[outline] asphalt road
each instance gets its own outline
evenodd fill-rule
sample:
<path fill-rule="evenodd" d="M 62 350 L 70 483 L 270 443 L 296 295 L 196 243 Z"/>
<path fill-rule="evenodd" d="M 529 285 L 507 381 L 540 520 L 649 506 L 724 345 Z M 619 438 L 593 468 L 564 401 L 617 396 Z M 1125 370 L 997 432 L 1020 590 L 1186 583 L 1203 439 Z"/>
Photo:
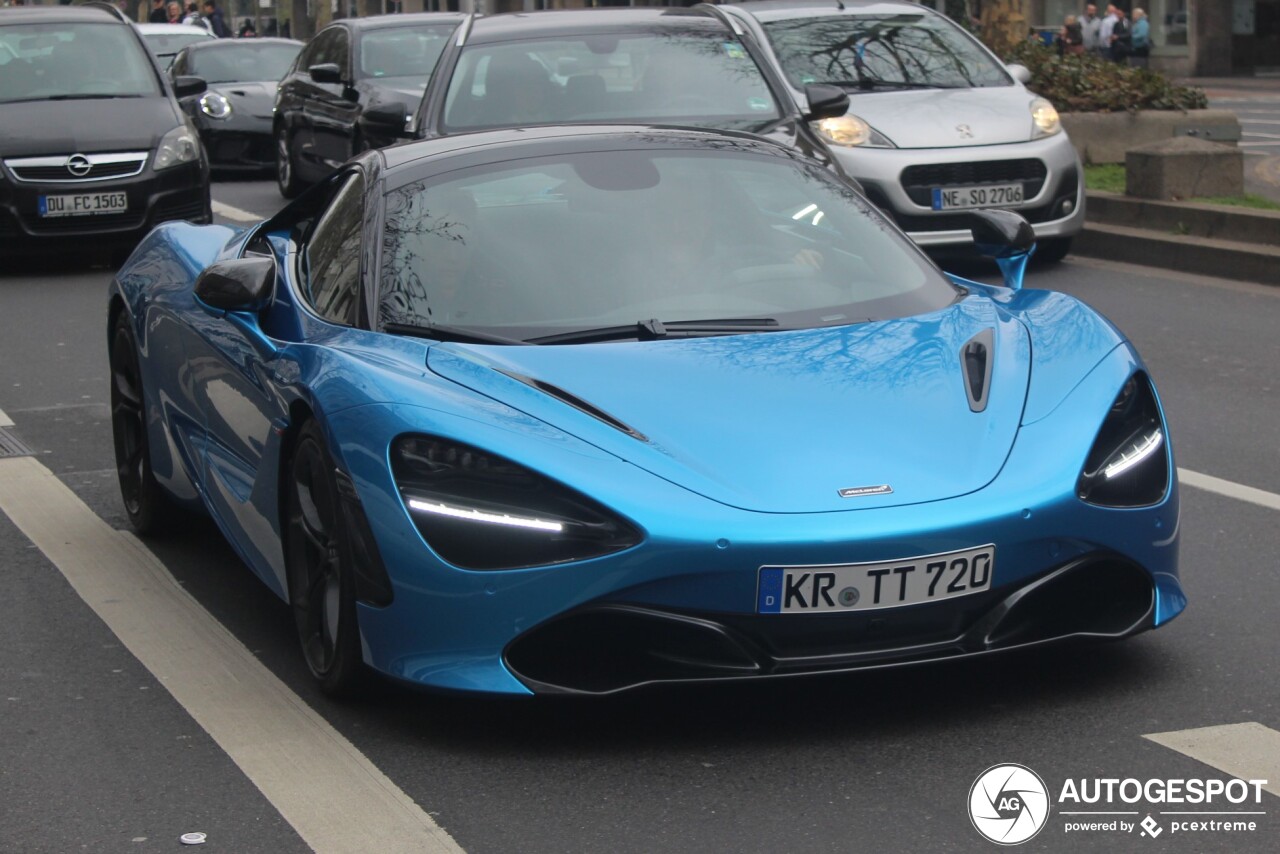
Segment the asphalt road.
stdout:
<path fill-rule="evenodd" d="M 178 582 L 267 667 L 470 852 L 647 852 L 990 851 L 965 811 L 970 787 L 981 771 L 998 762 L 1019 762 L 1039 772 L 1055 797 L 1066 778 L 1226 778 L 1230 776 L 1142 735 L 1252 721 L 1280 731 L 1280 681 L 1277 677 L 1280 511 L 1206 490 L 1183 487 L 1182 564 L 1190 609 L 1169 626 L 1118 645 L 1053 650 L 888 672 L 760 685 L 652 690 L 604 700 L 502 702 L 421 694 L 384 684 L 354 703 L 334 703 L 314 690 L 294 644 L 287 609 L 243 567 L 207 521 L 148 544 Z M 175 850 L 184 831 L 205 831 L 207 852 L 307 851 L 302 838 L 198 723 L 113 635 L 41 552 L 0 514 L 0 570 L 7 582 L 0 617 L 0 852 Z M 1104 312 L 1131 336 L 1148 361 L 1167 408 L 1179 466 L 1273 494 L 1280 493 L 1280 380 L 1280 290 L 1071 258 L 1032 277 L 1031 285 L 1072 292 Z M 126 527 L 114 478 L 108 415 L 104 309 L 109 270 L 84 268 L 71 258 L 62 266 L 0 270 L 0 406 L 41 461 L 109 526 Z M 1065 833 L 1065 817 L 1055 815 L 1027 851 L 1275 851 L 1280 839 L 1280 797 L 1263 792 L 1254 833 Z M 238 180 L 214 184 L 220 210 L 269 214 L 281 203 L 272 183 Z M 1280 769 L 1280 755 L 1254 752 Z M 1134 805 L 1136 821 L 1157 807 Z"/>

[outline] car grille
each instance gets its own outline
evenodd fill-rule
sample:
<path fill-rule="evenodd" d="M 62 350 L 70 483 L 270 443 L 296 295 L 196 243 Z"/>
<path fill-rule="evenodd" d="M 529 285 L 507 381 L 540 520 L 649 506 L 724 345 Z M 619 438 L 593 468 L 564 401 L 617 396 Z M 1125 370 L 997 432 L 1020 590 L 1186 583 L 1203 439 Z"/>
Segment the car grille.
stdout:
<path fill-rule="evenodd" d="M 890 201 L 881 189 L 870 183 L 864 189 L 867 196 L 881 211 L 891 218 L 906 232 L 927 232 L 961 230 L 968 230 L 973 224 L 972 217 L 965 211 L 930 214 L 905 214 L 894 210 Z M 1063 217 L 1062 203 L 1069 200 L 1075 207 L 1081 202 L 1077 196 L 1078 186 L 1078 173 L 1074 168 L 1064 171 L 1058 183 L 1057 194 L 1046 202 L 1036 206 L 1011 208 L 1034 224 L 1046 222 Z"/>
<path fill-rule="evenodd" d="M 193 200 L 186 198 L 179 197 L 165 199 L 156 204 L 154 222 L 157 223 L 174 220 L 182 220 L 205 221 L 205 208 L 202 200 L 198 199 Z"/>
<path fill-rule="evenodd" d="M 120 230 L 140 227 L 145 219 L 145 213 L 126 212 L 117 214 L 103 214 L 95 216 L 70 216 L 34 219 L 27 220 L 27 226 L 33 234 L 51 234 L 75 232 L 89 232 L 109 230 Z"/>
<path fill-rule="evenodd" d="M 1039 159 L 1020 159 L 941 164 L 913 165 L 903 170 L 900 180 L 904 190 L 913 202 L 924 207 L 932 207 L 932 190 L 939 187 L 1010 183 L 1020 181 L 1024 183 L 1024 197 L 1031 198 L 1040 192 L 1048 173 L 1047 167 Z"/>
<path fill-rule="evenodd" d="M 80 155 L 61 155 L 40 157 L 5 159 L 4 164 L 19 182 L 59 183 L 80 183 L 132 176 L 141 173 L 149 155 L 148 151 L 131 153 Z M 77 163 L 86 171 L 79 176 L 70 170 L 68 165 Z"/>

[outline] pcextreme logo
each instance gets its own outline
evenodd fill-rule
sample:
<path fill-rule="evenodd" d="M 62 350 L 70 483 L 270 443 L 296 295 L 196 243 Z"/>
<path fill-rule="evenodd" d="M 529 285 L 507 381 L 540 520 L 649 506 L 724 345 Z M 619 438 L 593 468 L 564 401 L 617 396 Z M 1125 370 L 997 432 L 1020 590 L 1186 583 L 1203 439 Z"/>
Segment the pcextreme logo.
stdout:
<path fill-rule="evenodd" d="M 1037 835 L 1047 822 L 1051 805 L 1046 785 L 1038 774 L 1025 766 L 1014 764 L 999 764 L 987 769 L 974 782 L 969 793 L 969 816 L 976 830 L 987 839 L 997 844 L 1010 846 L 1023 843 Z"/>

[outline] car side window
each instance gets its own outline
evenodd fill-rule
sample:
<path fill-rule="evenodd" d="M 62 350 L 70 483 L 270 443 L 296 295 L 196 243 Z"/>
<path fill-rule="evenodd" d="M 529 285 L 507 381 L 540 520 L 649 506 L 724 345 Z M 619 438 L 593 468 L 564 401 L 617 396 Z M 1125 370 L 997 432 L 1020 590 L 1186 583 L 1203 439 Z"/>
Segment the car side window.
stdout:
<path fill-rule="evenodd" d="M 365 183 L 361 173 L 353 172 L 343 179 L 341 185 L 307 237 L 305 252 L 307 273 L 305 281 L 305 296 L 317 313 L 335 323 L 352 326 L 359 322 L 361 246 Z"/>
<path fill-rule="evenodd" d="M 350 65 L 348 54 L 348 37 L 345 27 L 335 26 L 323 32 L 315 38 L 314 47 L 315 51 L 305 67 L 321 64 L 333 63 L 339 66 L 344 78 L 348 78 Z"/>

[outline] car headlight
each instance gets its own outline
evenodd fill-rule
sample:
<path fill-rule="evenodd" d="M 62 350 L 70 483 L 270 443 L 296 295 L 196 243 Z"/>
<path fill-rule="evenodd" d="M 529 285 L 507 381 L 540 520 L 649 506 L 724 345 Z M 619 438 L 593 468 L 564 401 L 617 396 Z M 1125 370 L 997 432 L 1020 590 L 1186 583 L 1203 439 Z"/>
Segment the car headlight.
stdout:
<path fill-rule="evenodd" d="M 200 109 L 205 115 L 216 120 L 224 120 L 230 118 L 232 111 L 232 105 L 226 97 L 216 92 L 206 92 L 199 100 Z"/>
<path fill-rule="evenodd" d="M 164 135 L 158 147 L 153 168 L 158 171 L 184 163 L 195 161 L 200 158 L 200 145 L 197 134 L 186 124 L 173 129 Z"/>
<path fill-rule="evenodd" d="M 887 138 L 874 129 L 864 120 L 854 115 L 846 115 L 822 119 L 810 124 L 817 134 L 829 143 L 849 147 L 879 147 L 890 148 L 894 146 Z"/>
<path fill-rule="evenodd" d="M 1086 461 L 1078 483 L 1078 496 L 1087 503 L 1112 507 L 1136 507 L 1156 504 L 1166 496 L 1170 477 L 1165 428 L 1150 381 L 1144 373 L 1136 373 L 1126 382 L 1107 415 Z"/>
<path fill-rule="evenodd" d="M 1061 130 L 1060 117 L 1055 107 L 1047 100 L 1043 98 L 1036 98 L 1029 104 L 1035 130 L 1033 134 L 1033 139 L 1054 134 Z"/>
<path fill-rule="evenodd" d="M 593 558 L 630 548 L 640 542 L 642 536 L 635 527 L 590 498 L 514 462 L 461 443 L 425 436 L 398 437 L 391 449 L 392 472 L 407 511 L 424 539 L 445 561 L 466 569 L 485 570 L 525 568 Z"/>

